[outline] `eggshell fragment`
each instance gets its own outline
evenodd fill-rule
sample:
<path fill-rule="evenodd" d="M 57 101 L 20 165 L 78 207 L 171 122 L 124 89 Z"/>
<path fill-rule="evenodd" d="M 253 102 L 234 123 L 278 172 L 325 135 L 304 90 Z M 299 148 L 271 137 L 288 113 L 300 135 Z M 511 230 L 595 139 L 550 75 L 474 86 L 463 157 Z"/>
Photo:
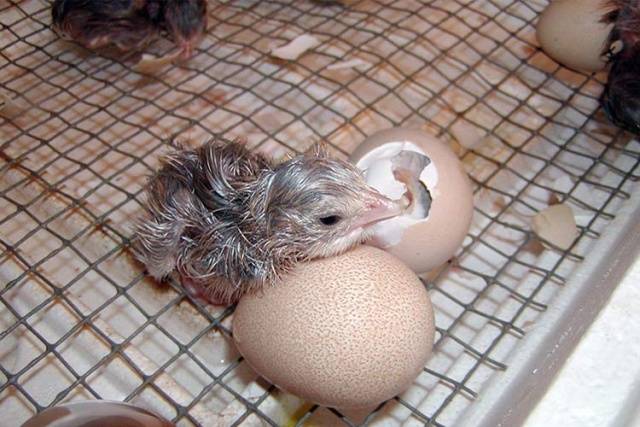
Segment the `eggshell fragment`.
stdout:
<path fill-rule="evenodd" d="M 339 70 L 349 68 L 354 68 L 362 66 L 368 66 L 372 65 L 360 59 L 356 58 L 356 59 L 349 60 L 332 64 L 328 66 L 327 67 L 328 70 Z"/>
<path fill-rule="evenodd" d="M 424 273 L 444 263 L 452 257 L 461 244 L 469 229 L 473 212 L 473 196 L 469 180 L 460 161 L 449 147 L 426 132 L 403 128 L 396 128 L 378 132 L 365 140 L 351 155 L 350 160 L 363 170 L 368 183 L 382 193 L 392 198 L 401 197 L 408 187 L 397 180 L 391 172 L 393 159 L 403 151 L 415 152 L 425 155 L 429 160 L 427 166 L 416 174 L 429 193 L 431 200 L 426 217 L 420 218 L 409 213 L 382 222 L 375 226 L 373 239 L 367 243 L 388 251 L 398 257 L 417 273 Z"/>
<path fill-rule="evenodd" d="M 605 0 L 554 0 L 544 10 L 539 19 L 536 33 L 538 41 L 545 52 L 556 61 L 572 69 L 590 72 L 597 71 L 606 66 L 606 59 L 601 56 L 603 52 L 613 25 L 599 22 L 609 9 Z"/>
<path fill-rule="evenodd" d="M 286 45 L 274 49 L 270 52 L 272 56 L 282 59 L 289 60 L 295 60 L 306 51 L 319 45 L 320 45 L 320 41 L 312 35 L 304 34 L 297 37 Z"/>
<path fill-rule="evenodd" d="M 416 275 L 395 257 L 379 249 L 362 245 L 338 257 L 316 260 L 300 265 L 279 283 L 258 295 L 245 295 L 238 304 L 233 321 L 233 333 L 238 349 L 255 370 L 278 387 L 317 404 L 344 409 L 372 407 L 404 391 L 422 370 L 431 351 L 434 339 L 434 320 L 432 307 L 426 289 Z"/>
<path fill-rule="evenodd" d="M 153 74 L 166 65 L 171 63 L 179 58 L 182 53 L 181 49 L 174 52 L 160 57 L 156 57 L 152 55 L 144 53 L 141 57 L 140 61 L 133 68 L 138 72 L 142 74 Z"/>
<path fill-rule="evenodd" d="M 564 204 L 556 204 L 546 208 L 535 215 L 532 221 L 532 228 L 538 237 L 547 242 L 563 250 L 569 249 L 573 243 L 578 233 L 576 222 L 572 209 L 568 206 Z"/>

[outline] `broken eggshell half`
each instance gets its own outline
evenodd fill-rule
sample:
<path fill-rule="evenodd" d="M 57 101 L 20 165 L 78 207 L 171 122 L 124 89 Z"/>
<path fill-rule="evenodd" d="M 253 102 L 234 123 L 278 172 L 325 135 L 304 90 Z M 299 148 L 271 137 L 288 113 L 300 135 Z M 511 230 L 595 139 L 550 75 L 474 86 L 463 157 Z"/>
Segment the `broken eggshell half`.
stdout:
<path fill-rule="evenodd" d="M 408 199 L 409 205 L 404 214 L 381 222 L 375 226 L 373 236 L 367 243 L 385 250 L 397 256 L 418 274 L 427 272 L 449 260 L 460 246 L 470 226 L 473 209 L 473 196 L 469 179 L 460 161 L 448 146 L 424 131 L 402 128 L 394 128 L 375 133 L 358 146 L 349 159 L 364 172 L 367 183 L 383 194 L 393 199 L 404 197 Z"/>

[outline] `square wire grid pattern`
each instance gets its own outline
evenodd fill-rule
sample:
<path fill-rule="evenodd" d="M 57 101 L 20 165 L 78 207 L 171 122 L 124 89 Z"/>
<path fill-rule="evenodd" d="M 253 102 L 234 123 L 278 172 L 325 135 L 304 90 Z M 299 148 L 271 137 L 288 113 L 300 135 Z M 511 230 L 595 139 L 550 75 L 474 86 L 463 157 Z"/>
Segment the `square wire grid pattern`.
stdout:
<path fill-rule="evenodd" d="M 0 3 L 0 87 L 21 114 L 0 119 L 0 241 L 3 253 L 0 263 L 0 413 L 16 425 L 42 409 L 65 401 L 98 398 L 130 401 L 156 411 L 180 425 L 337 425 L 362 423 L 393 425 L 452 425 L 491 376 L 506 368 L 509 354 L 580 262 L 589 260 L 588 249 L 609 224 L 637 181 L 640 144 L 606 123 L 597 105 L 604 76 L 577 73 L 559 66 L 536 47 L 534 23 L 546 2 L 520 1 L 358 1 L 329 6 L 309 1 L 243 1 L 209 2 L 209 32 L 191 60 L 144 77 L 131 70 L 137 56 L 110 52 L 98 56 L 58 37 L 50 30 L 49 3 L 36 0 Z M 175 138 L 196 146 L 214 133 L 228 138 L 245 137 L 250 147 L 276 157 L 304 150 L 316 140 L 328 140 L 335 155 L 346 156 L 363 138 L 380 129 L 401 125 L 424 128 L 451 144 L 466 166 L 474 185 L 476 210 L 472 228 L 455 260 L 425 279 L 436 310 L 437 335 L 433 357 L 409 390 L 367 414 L 351 414 L 312 405 L 280 391 L 255 375 L 229 341 L 233 308 L 208 308 L 186 298 L 175 281 L 163 288 L 146 277 L 127 251 L 132 219 L 139 213 L 145 179 Z M 580 234 L 568 252 L 542 247 L 529 230 L 532 216 L 555 200 L 568 203 L 576 214 Z M 323 42 L 293 62 L 274 60 L 267 52 L 306 32 Z M 171 42 L 159 38 L 148 50 L 158 54 L 172 50 Z"/>

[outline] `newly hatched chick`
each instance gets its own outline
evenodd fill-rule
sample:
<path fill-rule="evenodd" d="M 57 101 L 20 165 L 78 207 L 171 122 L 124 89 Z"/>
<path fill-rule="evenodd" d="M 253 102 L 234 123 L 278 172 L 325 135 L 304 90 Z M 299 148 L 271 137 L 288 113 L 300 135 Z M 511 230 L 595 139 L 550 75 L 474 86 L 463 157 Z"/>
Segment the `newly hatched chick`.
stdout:
<path fill-rule="evenodd" d="M 263 286 L 271 284 L 300 261 L 339 254 L 368 238 L 373 224 L 401 213 L 406 201 L 392 201 L 367 185 L 358 169 L 346 162 L 330 158 L 323 149 L 318 148 L 274 166 L 262 156 L 252 153 L 241 144 L 212 141 L 194 150 L 182 149 L 167 156 L 158 172 L 150 180 L 147 193 L 146 213 L 137 225 L 135 252 L 153 277 L 161 279 L 176 269 L 180 274 L 184 286 L 192 293 L 213 303 L 235 302 L 245 292 L 260 290 Z"/>
<path fill-rule="evenodd" d="M 90 49 L 98 49 L 112 44 L 123 50 L 137 50 L 142 48 L 158 33 L 154 22 L 159 15 L 159 3 L 145 0 L 124 0 L 120 1 L 92 0 L 56 0 L 52 6 L 52 21 L 53 27 L 63 38 L 74 40 Z"/>
<path fill-rule="evenodd" d="M 613 0 L 608 3 L 613 7 L 613 11 L 603 16 L 603 22 L 613 22 L 614 26 L 609 39 L 609 46 L 618 40 L 622 42 L 622 48 L 616 53 L 611 53 L 611 66 L 605 88 L 601 99 L 601 103 L 606 114 L 614 124 L 633 133 L 640 134 L 640 0 Z"/>
<path fill-rule="evenodd" d="M 139 50 L 146 46 L 161 30 L 166 30 L 182 51 L 183 58 L 188 58 L 199 42 L 206 27 L 206 0 L 118 0 L 114 1 L 102 0 L 55 0 L 52 6 L 52 19 L 53 27 L 62 37 L 74 40 L 86 47 L 92 49 L 113 45 L 124 51 Z"/>
<path fill-rule="evenodd" d="M 163 13 L 164 21 L 164 25 L 169 33 L 171 34 L 175 44 L 179 47 L 182 52 L 182 57 L 186 59 L 191 56 L 194 49 L 199 43 L 206 29 L 206 0 L 166 0 Z"/>

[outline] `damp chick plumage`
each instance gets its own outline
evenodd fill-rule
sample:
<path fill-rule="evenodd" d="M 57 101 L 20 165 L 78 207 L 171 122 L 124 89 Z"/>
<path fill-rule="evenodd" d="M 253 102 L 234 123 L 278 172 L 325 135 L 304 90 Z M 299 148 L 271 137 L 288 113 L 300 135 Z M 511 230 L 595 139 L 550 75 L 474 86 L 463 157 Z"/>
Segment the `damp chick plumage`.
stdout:
<path fill-rule="evenodd" d="M 244 293 L 259 290 L 275 281 L 301 261 L 341 253 L 367 238 L 372 224 L 400 213 L 400 203 L 389 200 L 367 185 L 358 169 L 346 162 L 329 158 L 321 148 L 275 165 L 262 156 L 252 153 L 240 144 L 212 141 L 194 150 L 180 149 L 166 157 L 161 168 L 149 181 L 145 213 L 137 225 L 134 251 L 154 278 L 161 279 L 177 269 L 184 285 L 193 293 L 213 303 L 227 303 L 235 301 Z"/>
<path fill-rule="evenodd" d="M 611 66 L 608 77 L 601 99 L 601 105 L 611 122 L 622 128 L 640 135 L 640 0 L 612 0 L 607 3 L 613 10 L 605 14 L 602 20 L 614 24 L 607 45 L 610 46 L 619 40 L 621 43 L 620 50 L 614 53 L 610 52 L 610 58 Z"/>
<path fill-rule="evenodd" d="M 54 29 L 64 37 L 74 40 L 88 48 L 95 50 L 112 44 L 124 51 L 143 49 L 162 30 L 166 30 L 183 52 L 183 57 L 189 57 L 200 40 L 206 28 L 206 0 L 118 0 L 114 1 L 102 0 L 55 0 L 52 6 L 52 22 Z"/>
<path fill-rule="evenodd" d="M 175 44 L 183 51 L 182 56 L 186 58 L 190 57 L 194 49 L 199 43 L 206 29 L 206 1 L 202 0 L 166 0 L 163 12 L 163 27 L 171 34 Z"/>

